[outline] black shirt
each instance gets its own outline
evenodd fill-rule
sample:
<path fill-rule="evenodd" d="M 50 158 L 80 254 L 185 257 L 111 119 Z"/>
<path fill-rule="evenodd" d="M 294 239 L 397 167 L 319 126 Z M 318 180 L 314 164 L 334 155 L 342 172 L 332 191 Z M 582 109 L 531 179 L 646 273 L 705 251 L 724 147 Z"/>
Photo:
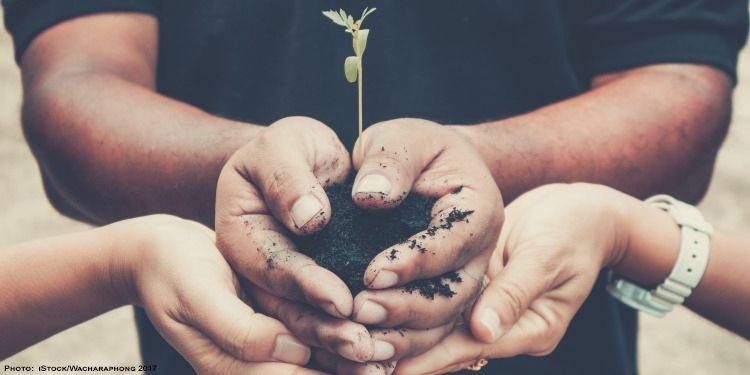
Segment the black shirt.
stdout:
<path fill-rule="evenodd" d="M 342 8 L 357 15 L 366 6 L 379 8 L 364 23 L 371 31 L 363 64 L 365 125 L 400 117 L 419 117 L 446 124 L 472 124 L 524 113 L 587 91 L 592 78 L 598 74 L 658 63 L 696 63 L 714 66 L 734 78 L 737 55 L 747 36 L 747 1 L 628 0 L 533 1 L 529 0 L 464 1 L 454 0 L 382 0 L 354 4 L 342 1 L 216 0 L 4 0 L 6 25 L 13 35 L 19 60 L 28 45 L 40 31 L 70 17 L 97 12 L 120 11 L 147 12 L 159 19 L 158 92 L 220 116 L 260 124 L 269 124 L 280 118 L 293 115 L 311 116 L 331 126 L 350 149 L 356 138 L 357 88 L 344 80 L 343 61 L 352 54 L 350 36 L 320 13 L 325 10 Z M 539 358 L 522 356 L 492 362 L 483 372 L 494 374 L 635 374 L 635 313 L 609 298 L 601 280 L 574 319 L 564 339 L 551 355 Z M 167 373 L 184 373 L 186 363 L 158 337 L 141 310 L 137 310 L 145 364 L 156 364 Z"/>

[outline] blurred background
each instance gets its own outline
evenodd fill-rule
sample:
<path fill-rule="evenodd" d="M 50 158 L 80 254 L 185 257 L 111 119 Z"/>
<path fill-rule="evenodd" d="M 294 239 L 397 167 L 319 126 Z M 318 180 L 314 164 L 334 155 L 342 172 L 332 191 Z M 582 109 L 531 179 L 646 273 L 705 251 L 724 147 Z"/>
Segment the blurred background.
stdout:
<path fill-rule="evenodd" d="M 2 11 L 0 8 L 0 246 L 87 229 L 87 225 L 67 219 L 56 212 L 46 200 L 37 166 L 23 138 L 20 123 L 20 110 L 22 95 L 19 72 L 14 60 L 12 41 L 2 24 Z M 639 348 L 639 366 L 642 375 L 669 374 L 750 374 L 750 342 L 708 322 L 681 307 L 662 320 L 642 314 Z M 131 307 L 125 307 L 113 311 L 50 338 L 0 363 L 0 374 L 4 365 L 23 366 L 58 365 L 123 366 L 154 365 L 141 362 L 137 350 L 137 342 Z M 733 122 L 719 158 L 711 188 L 700 207 L 709 221 L 718 227 L 750 235 L 750 131 L 750 49 L 745 48 L 740 58 L 739 83 L 735 90 Z"/>

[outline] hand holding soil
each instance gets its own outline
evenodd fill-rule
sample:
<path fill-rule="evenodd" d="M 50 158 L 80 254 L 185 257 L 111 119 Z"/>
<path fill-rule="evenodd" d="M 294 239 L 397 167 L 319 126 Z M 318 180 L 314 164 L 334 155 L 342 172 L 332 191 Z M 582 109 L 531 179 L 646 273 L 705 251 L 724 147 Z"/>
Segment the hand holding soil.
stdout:
<path fill-rule="evenodd" d="M 297 304 L 321 319 L 337 323 L 337 330 L 327 334 L 306 335 L 305 331 L 319 327 L 315 324 L 290 327 L 297 336 L 307 343 L 332 350 L 352 360 L 366 361 L 372 359 L 374 345 L 364 326 L 341 318 L 350 317 L 353 307 L 352 295 L 344 283 L 332 272 L 319 266 L 310 258 L 298 252 L 289 237 L 289 233 L 302 234 L 314 232 L 324 227 L 331 215 L 330 204 L 323 187 L 335 183 L 342 183 L 348 175 L 350 168 L 349 154 L 331 129 L 314 119 L 302 117 L 288 117 L 280 120 L 269 126 L 261 136 L 237 151 L 228 161 L 222 171 L 217 188 L 216 219 L 217 245 L 235 272 L 244 279 L 246 292 L 256 299 L 265 311 L 276 317 L 284 313 L 275 310 L 284 306 Z M 328 314 L 318 314 L 318 308 Z"/>
<path fill-rule="evenodd" d="M 372 328 L 371 333 L 376 340 L 390 343 L 394 348 L 393 360 L 414 356 L 430 349 L 450 332 L 459 315 L 472 304 L 480 291 L 489 260 L 496 245 L 503 220 L 503 204 L 498 188 L 478 153 L 459 135 L 446 127 L 421 119 L 398 119 L 377 124 L 368 128 L 358 142 L 363 142 L 364 161 L 355 156 L 354 165 L 359 169 L 351 195 L 358 206 L 376 210 L 391 208 L 403 203 L 407 194 L 420 194 L 437 200 L 431 212 L 432 218 L 426 228 L 403 241 L 385 249 L 373 259 L 365 271 L 364 284 L 369 288 L 355 296 L 353 320 L 367 325 L 392 328 Z M 314 357 L 329 370 L 349 374 L 386 372 L 393 364 L 363 364 L 348 362 L 324 352 L 316 352 Z M 412 287 L 412 281 L 441 277 L 451 293 L 425 293 Z"/>
<path fill-rule="evenodd" d="M 367 129 L 358 143 L 364 140 L 365 160 L 354 159 L 354 165 L 359 169 L 352 194 L 357 205 L 371 209 L 385 209 L 398 205 L 409 192 L 437 199 L 432 209 L 432 219 L 425 230 L 415 234 L 405 241 L 385 249 L 372 260 L 364 275 L 364 282 L 368 289 L 355 297 L 354 320 L 362 323 L 390 327 L 432 328 L 452 322 L 477 296 L 503 222 L 503 204 L 499 190 L 481 157 L 471 144 L 454 131 L 430 121 L 418 119 L 397 119 L 376 124 Z M 415 280 L 428 279 L 445 274 L 456 270 L 462 281 L 450 284 L 455 294 L 449 297 L 429 299 L 417 293 L 405 293 L 399 288 Z"/>
<path fill-rule="evenodd" d="M 233 268 L 250 282 L 245 288 L 266 313 L 281 320 L 305 343 L 324 349 L 318 357 L 322 363 L 336 361 L 357 367 L 360 362 L 380 361 L 418 354 L 428 349 L 450 331 L 459 314 L 476 298 L 502 223 L 502 201 L 497 187 L 480 157 L 470 144 L 452 130 L 424 120 L 404 119 L 377 124 L 364 134 L 365 161 L 354 160 L 361 167 L 351 195 L 358 206 L 377 211 L 398 206 L 411 191 L 436 200 L 431 212 L 432 220 L 406 241 L 387 248 L 371 262 L 362 282 L 370 289 L 359 294 L 354 304 L 350 291 L 338 277 L 299 252 L 287 235 L 289 230 L 298 235 L 314 233 L 323 228 L 331 217 L 331 205 L 322 187 L 343 182 L 349 171 L 348 155 L 333 133 L 321 123 L 307 118 L 288 118 L 271 125 L 260 139 L 246 146 L 233 155 L 222 172 L 217 191 L 217 242 Z M 437 277 L 453 272 L 447 280 L 449 290 L 428 297 L 411 287 L 399 288 L 413 281 Z M 363 324 L 399 328 L 368 331 Z"/>

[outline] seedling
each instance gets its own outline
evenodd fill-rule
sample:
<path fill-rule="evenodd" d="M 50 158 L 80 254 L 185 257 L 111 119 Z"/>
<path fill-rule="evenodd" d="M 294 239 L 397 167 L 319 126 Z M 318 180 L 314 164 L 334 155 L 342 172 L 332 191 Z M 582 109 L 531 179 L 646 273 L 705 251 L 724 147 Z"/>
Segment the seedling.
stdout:
<path fill-rule="evenodd" d="M 346 57 L 344 64 L 344 71 L 346 79 L 351 83 L 358 82 L 358 99 L 359 137 L 360 139 L 359 146 L 360 161 L 364 157 L 362 133 L 363 129 L 362 100 L 362 57 L 364 53 L 369 33 L 369 29 L 360 29 L 365 17 L 377 9 L 375 8 L 370 9 L 365 8 L 360 18 L 355 22 L 351 15 L 347 15 L 345 11 L 341 9 L 337 12 L 332 10 L 321 12 L 336 24 L 344 27 L 346 33 L 352 34 L 352 43 L 355 55 Z"/>

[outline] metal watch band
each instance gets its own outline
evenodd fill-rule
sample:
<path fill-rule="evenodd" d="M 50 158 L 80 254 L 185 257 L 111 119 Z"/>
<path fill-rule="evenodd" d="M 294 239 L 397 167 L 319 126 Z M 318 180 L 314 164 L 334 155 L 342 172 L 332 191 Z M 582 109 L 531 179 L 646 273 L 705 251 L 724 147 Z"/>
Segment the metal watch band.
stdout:
<path fill-rule="evenodd" d="M 619 277 L 612 271 L 608 272 L 610 281 L 607 289 L 611 295 L 631 307 L 661 318 L 675 306 L 683 303 L 684 299 L 690 295 L 701 279 L 708 261 L 710 236 L 713 232 L 713 227 L 707 223 L 700 212 L 696 207 L 679 201 L 667 195 L 656 195 L 644 201 L 653 206 L 664 210 L 670 214 L 681 228 L 681 242 L 677 260 L 671 272 L 664 282 L 653 290 L 647 290 L 634 283 Z"/>

